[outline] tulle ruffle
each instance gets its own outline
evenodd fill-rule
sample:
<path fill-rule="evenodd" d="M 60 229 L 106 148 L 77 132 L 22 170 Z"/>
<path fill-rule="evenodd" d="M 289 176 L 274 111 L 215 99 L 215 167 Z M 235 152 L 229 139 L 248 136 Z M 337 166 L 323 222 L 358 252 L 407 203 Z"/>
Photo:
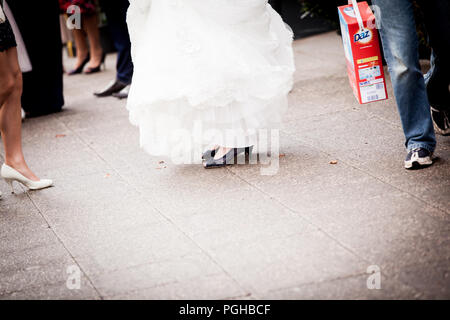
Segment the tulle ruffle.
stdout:
<path fill-rule="evenodd" d="M 127 106 L 131 122 L 140 128 L 140 144 L 148 153 L 155 155 L 163 155 L 192 162 L 208 147 L 216 144 L 231 147 L 238 147 L 256 144 L 259 130 L 268 130 L 279 127 L 281 116 L 287 106 L 287 95 L 292 87 L 294 68 L 292 48 L 292 34 L 285 26 L 281 19 L 264 0 L 248 0 L 240 2 L 219 0 L 201 0 L 188 0 L 180 2 L 176 0 L 153 0 L 144 19 L 142 11 L 134 12 L 140 7 L 132 2 L 128 16 L 131 37 L 133 44 L 133 55 L 135 72 Z M 136 20 L 141 22 L 138 30 Z"/>

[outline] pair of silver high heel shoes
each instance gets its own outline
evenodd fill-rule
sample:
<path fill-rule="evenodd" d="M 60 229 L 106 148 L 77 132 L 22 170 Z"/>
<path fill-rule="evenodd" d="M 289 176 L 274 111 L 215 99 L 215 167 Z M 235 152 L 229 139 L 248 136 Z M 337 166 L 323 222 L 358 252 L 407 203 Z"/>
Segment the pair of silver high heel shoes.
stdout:
<path fill-rule="evenodd" d="M 5 180 L 10 187 L 13 194 L 14 191 L 13 183 L 16 182 L 20 183 L 32 190 L 38 190 L 43 189 L 49 187 L 53 185 L 53 181 L 49 179 L 42 179 L 38 181 L 34 181 L 25 177 L 21 173 L 9 166 L 4 163 L 1 168 L 1 172 L 0 173 L 1 177 Z M 0 194 L 1 197 L 1 191 Z"/>

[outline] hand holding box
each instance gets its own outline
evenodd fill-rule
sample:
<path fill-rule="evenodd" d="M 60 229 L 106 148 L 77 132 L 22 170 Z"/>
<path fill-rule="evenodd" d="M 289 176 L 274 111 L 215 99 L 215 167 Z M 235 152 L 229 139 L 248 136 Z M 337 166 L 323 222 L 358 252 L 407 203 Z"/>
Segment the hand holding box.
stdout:
<path fill-rule="evenodd" d="M 379 42 L 379 36 L 378 31 L 375 26 L 375 17 L 367 3 L 363 2 L 357 4 L 355 0 L 350 0 L 352 4 L 344 6 L 338 8 L 345 54 L 347 62 L 347 69 L 350 83 L 356 97 L 360 104 L 363 104 L 387 99 L 387 92 L 385 83 L 385 79 Z"/>

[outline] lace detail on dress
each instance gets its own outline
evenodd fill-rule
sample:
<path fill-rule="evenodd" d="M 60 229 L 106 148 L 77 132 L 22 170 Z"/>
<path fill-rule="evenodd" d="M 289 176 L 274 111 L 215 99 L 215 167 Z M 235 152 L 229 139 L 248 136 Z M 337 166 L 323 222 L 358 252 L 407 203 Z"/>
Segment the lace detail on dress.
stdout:
<path fill-rule="evenodd" d="M 191 23 L 186 19 L 185 14 L 188 9 L 185 4 L 182 0 L 170 0 L 169 6 L 177 20 L 177 30 L 176 35 L 177 47 L 183 54 L 190 55 L 194 54 L 202 48 L 197 40 L 196 42 L 196 36 Z"/>

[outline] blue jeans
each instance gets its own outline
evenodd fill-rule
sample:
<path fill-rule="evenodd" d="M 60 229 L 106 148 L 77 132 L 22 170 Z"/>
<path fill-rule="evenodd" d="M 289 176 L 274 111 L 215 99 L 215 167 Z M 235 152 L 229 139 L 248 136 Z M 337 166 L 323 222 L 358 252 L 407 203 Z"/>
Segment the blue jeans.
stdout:
<path fill-rule="evenodd" d="M 420 68 L 418 48 L 419 43 L 416 28 L 412 0 L 373 0 L 373 4 L 377 5 L 380 9 L 379 26 L 385 56 L 389 69 L 399 112 L 406 140 L 406 149 L 411 150 L 415 148 L 424 148 L 432 152 L 435 150 L 436 142 L 430 111 L 430 106 L 427 95 L 424 78 Z"/>

